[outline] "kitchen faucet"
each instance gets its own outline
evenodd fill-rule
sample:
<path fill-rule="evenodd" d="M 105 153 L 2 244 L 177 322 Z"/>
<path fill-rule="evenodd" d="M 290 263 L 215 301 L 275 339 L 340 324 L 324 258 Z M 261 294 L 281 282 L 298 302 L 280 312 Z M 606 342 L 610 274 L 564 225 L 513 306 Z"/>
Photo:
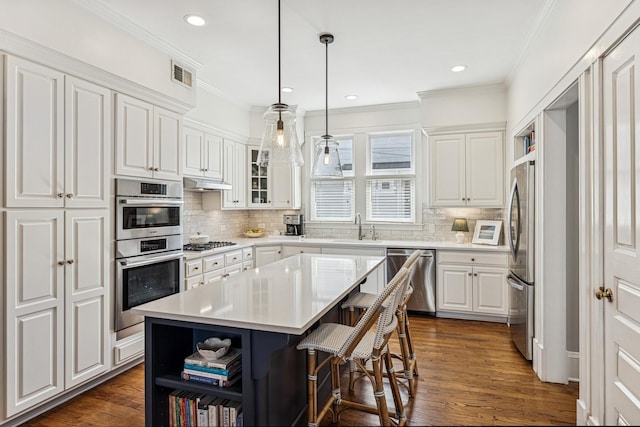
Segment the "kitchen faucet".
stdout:
<path fill-rule="evenodd" d="M 356 213 L 355 218 L 354 224 L 357 224 L 358 226 L 358 240 L 362 240 L 363 238 L 361 221 L 361 217 L 360 213 Z"/>

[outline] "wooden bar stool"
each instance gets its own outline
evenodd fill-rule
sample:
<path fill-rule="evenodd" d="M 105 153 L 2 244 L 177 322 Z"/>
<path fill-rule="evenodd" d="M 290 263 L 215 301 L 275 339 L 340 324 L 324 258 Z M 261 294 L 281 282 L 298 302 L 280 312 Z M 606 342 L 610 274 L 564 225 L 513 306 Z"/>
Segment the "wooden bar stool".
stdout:
<path fill-rule="evenodd" d="M 400 346 L 400 354 L 392 353 L 392 357 L 402 360 L 403 366 L 403 374 L 410 397 L 415 395 L 417 387 L 417 379 L 415 378 L 418 374 L 417 360 L 412 342 L 407 311 L 407 304 L 413 292 L 413 287 L 410 282 L 417 261 L 421 254 L 421 250 L 416 250 L 407 259 L 402 266 L 402 268 L 407 268 L 410 273 L 409 282 L 398 309 L 397 315 L 398 319 L 397 333 Z M 349 321 L 352 326 L 356 320 L 355 311 L 358 310 L 362 316 L 375 300 L 378 295 L 362 292 L 357 292 L 350 297 L 341 307 L 349 310 Z M 356 379 L 354 372 L 353 365 L 350 374 L 350 390 L 353 390 Z"/>
<path fill-rule="evenodd" d="M 332 412 L 333 421 L 336 422 L 341 411 L 350 408 L 378 415 L 381 425 L 406 425 L 406 417 L 388 346 L 388 340 L 397 326 L 397 310 L 409 280 L 409 269 L 401 268 L 354 326 L 335 323 L 324 323 L 308 335 L 298 344 L 297 349 L 307 351 L 308 379 L 308 426 L 317 426 L 328 411 Z M 376 403 L 375 407 L 354 401 L 342 399 L 340 380 L 340 366 L 352 362 L 365 372 L 372 384 Z M 318 371 L 329 362 L 330 365 L 332 393 L 322 406 L 318 407 L 317 382 Z M 390 381 L 395 410 L 394 414 L 390 415 L 383 386 L 383 361 Z M 321 351 L 330 354 L 326 359 L 317 364 L 317 353 Z M 364 364 L 370 360 L 372 364 L 371 374 L 365 370 Z"/>

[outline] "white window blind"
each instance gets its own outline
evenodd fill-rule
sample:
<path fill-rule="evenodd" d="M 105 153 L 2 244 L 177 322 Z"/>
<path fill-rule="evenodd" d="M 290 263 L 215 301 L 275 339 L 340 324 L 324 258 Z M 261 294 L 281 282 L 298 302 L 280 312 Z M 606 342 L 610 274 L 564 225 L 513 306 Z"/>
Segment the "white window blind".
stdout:
<path fill-rule="evenodd" d="M 415 180 L 412 176 L 403 178 L 374 178 L 367 179 L 366 189 L 367 209 L 367 221 L 393 222 L 414 222 L 415 202 Z"/>
<path fill-rule="evenodd" d="M 312 220 L 317 221 L 346 221 L 353 220 L 354 216 L 354 204 L 353 179 L 347 179 L 345 180 L 318 180 L 312 181 L 311 188 Z"/>

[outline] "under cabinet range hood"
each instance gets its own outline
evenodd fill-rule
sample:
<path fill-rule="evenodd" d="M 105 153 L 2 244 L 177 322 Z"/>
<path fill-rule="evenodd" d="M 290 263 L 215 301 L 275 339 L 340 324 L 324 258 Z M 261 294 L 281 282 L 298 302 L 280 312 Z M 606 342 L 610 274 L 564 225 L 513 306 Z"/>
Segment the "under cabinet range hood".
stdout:
<path fill-rule="evenodd" d="M 219 180 L 207 178 L 197 178 L 183 177 L 183 186 L 185 191 L 198 191 L 221 190 L 232 190 L 232 185 L 222 180 Z"/>

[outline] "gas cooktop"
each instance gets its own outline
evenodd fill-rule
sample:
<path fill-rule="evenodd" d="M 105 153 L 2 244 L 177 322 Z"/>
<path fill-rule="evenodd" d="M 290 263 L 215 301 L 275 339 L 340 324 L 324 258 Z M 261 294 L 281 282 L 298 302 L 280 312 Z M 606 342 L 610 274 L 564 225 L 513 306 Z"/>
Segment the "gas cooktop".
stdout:
<path fill-rule="evenodd" d="M 183 250 L 196 251 L 203 251 L 230 246 L 237 245 L 233 242 L 217 241 L 210 242 L 201 244 L 191 244 L 191 243 L 183 245 Z"/>

